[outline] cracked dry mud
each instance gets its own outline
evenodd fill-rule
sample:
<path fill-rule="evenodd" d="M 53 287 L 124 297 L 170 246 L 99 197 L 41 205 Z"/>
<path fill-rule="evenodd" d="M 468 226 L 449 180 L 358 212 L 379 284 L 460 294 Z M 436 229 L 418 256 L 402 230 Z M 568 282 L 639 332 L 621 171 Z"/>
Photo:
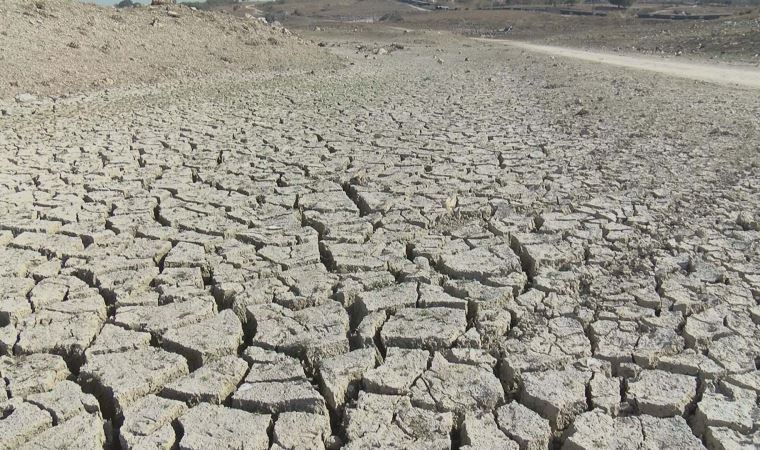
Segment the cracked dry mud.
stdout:
<path fill-rule="evenodd" d="M 558 64 L 548 57 L 518 58 L 519 52 L 451 38 L 435 52 L 425 36 L 409 38 L 405 50 L 377 59 L 354 55 L 353 44 L 338 40 L 333 50 L 354 63 L 337 70 L 178 81 L 151 88 L 128 88 L 6 107 L 12 113 L 0 119 L 0 406 L 0 448 L 360 449 L 365 448 L 450 449 L 756 448 L 760 443 L 760 306 L 760 176 L 757 132 L 750 113 L 757 94 L 735 95 L 723 88 L 597 68 L 596 88 L 579 79 L 576 89 L 556 93 L 540 84 L 562 82 L 591 70 L 581 62 Z M 567 99 L 607 97 L 611 89 L 625 96 L 607 105 L 632 118 L 630 123 L 563 116 Z M 655 101 L 662 91 L 673 97 L 648 122 L 648 133 L 634 130 L 645 101 Z M 725 133 L 692 124 L 681 130 L 670 128 L 674 118 L 709 121 Z M 701 103 L 675 95 L 687 84 Z M 712 108 L 725 103 L 736 113 L 731 118 Z"/>

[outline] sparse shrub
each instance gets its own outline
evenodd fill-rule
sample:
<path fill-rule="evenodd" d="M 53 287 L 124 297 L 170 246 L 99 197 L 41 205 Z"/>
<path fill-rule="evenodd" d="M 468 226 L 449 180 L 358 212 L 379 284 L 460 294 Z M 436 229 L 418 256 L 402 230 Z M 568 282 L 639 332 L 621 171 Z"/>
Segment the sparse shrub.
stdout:
<path fill-rule="evenodd" d="M 206 4 L 210 7 L 233 5 L 237 4 L 241 0 L 206 0 Z"/>
<path fill-rule="evenodd" d="M 380 23 L 381 22 L 402 22 L 403 18 L 400 12 L 396 11 L 394 11 L 385 14 L 379 18 Z"/>
<path fill-rule="evenodd" d="M 634 1 L 632 0 L 609 0 L 609 2 L 613 5 L 618 6 L 618 8 L 627 8 L 633 5 Z"/>
<path fill-rule="evenodd" d="M 123 0 L 121 1 L 114 6 L 117 8 L 126 8 L 138 6 L 141 4 L 137 3 L 136 3 L 131 0 Z"/>

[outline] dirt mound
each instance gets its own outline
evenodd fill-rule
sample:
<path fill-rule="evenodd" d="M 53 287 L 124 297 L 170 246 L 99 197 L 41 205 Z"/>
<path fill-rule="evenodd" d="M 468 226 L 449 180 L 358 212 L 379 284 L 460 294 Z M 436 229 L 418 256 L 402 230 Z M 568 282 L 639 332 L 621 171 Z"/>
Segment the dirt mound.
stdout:
<path fill-rule="evenodd" d="M 4 0 L 0 5 L 0 84 L 0 98 L 24 92 L 54 94 L 133 83 L 153 83 L 177 77 L 198 76 L 233 70 L 253 70 L 302 66 L 309 63 L 324 62 L 326 56 L 314 46 L 292 35 L 285 28 L 271 26 L 254 17 L 243 18 L 219 12 L 202 12 L 183 6 L 146 7 L 118 9 L 78 3 L 68 0 Z"/>

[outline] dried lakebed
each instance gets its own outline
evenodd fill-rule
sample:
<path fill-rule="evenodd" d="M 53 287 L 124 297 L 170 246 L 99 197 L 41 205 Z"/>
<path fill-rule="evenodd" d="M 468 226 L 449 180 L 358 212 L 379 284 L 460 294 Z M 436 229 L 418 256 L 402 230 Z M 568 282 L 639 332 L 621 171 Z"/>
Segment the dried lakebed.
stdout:
<path fill-rule="evenodd" d="M 443 449 L 756 448 L 760 443 L 760 327 L 760 251 L 758 133 L 751 125 L 755 94 L 598 68 L 466 42 L 425 43 L 426 37 L 410 36 L 404 49 L 376 57 L 355 54 L 353 43 L 338 40 L 333 50 L 355 63 L 335 71 L 178 82 L 153 88 L 123 89 L 61 99 L 3 103 L 0 124 L 0 356 L 0 448 L 362 449 L 367 448 Z M 677 93 L 687 86 L 694 91 L 690 103 Z M 630 121 L 608 121 L 612 111 Z"/>

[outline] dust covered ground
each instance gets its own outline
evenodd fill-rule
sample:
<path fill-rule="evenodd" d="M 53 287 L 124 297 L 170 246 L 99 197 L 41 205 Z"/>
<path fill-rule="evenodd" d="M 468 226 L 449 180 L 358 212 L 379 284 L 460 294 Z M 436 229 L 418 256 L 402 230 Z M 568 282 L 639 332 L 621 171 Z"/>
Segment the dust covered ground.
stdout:
<path fill-rule="evenodd" d="M 236 17 L 230 14 L 196 11 L 184 6 L 129 8 L 125 9 L 105 8 L 69 0 L 4 0 L 0 6 L 0 97 L 30 92 L 57 95 L 118 86 L 142 84 L 148 85 L 174 79 L 216 75 L 232 72 L 297 68 L 325 62 L 324 55 L 310 51 L 306 44 L 281 27 L 272 27 L 254 18 Z"/>
<path fill-rule="evenodd" d="M 340 27 L 309 34 L 303 42 L 310 57 L 338 64 L 228 71 L 223 76 L 177 77 L 159 83 L 74 93 L 64 98 L 26 95 L 2 100 L 0 122 L 0 355 L 0 448 L 163 448 L 344 449 L 756 448 L 760 443 L 760 305 L 760 143 L 758 90 L 702 83 L 538 54 L 439 32 L 380 30 L 358 32 Z"/>
<path fill-rule="evenodd" d="M 332 27 L 337 22 L 348 23 L 361 27 L 369 23 L 420 30 L 445 30 L 472 37 L 491 37 L 578 48 L 584 48 L 629 54 L 652 55 L 667 58 L 706 60 L 746 64 L 756 66 L 760 65 L 760 7 L 751 5 L 727 5 L 713 4 L 709 6 L 637 3 L 630 9 L 620 9 L 596 2 L 596 6 L 585 4 L 548 9 L 535 11 L 511 9 L 483 10 L 493 4 L 487 1 L 449 1 L 450 10 L 428 10 L 392 0 L 278 0 L 280 1 L 251 5 L 261 9 L 291 28 Z M 685 17 L 708 13 L 720 14 L 720 18 L 712 20 L 658 20 L 637 18 L 638 12 L 671 12 Z M 594 9 L 605 16 L 586 16 L 559 14 L 559 10 L 590 12 Z M 245 9 L 239 7 L 237 13 L 242 14 Z"/>

